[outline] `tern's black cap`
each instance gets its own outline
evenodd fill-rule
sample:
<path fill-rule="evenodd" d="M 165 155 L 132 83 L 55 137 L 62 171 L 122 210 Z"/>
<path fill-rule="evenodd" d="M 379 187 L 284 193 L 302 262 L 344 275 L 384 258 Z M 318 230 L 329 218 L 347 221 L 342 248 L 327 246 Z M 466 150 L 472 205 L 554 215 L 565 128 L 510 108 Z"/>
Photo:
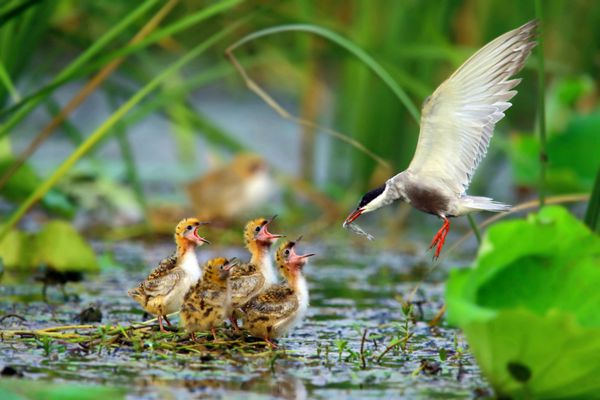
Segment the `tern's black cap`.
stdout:
<path fill-rule="evenodd" d="M 385 189 L 385 184 L 375 189 L 370 191 L 363 196 L 359 204 L 359 208 L 364 206 L 371 202 L 374 199 L 380 195 Z"/>

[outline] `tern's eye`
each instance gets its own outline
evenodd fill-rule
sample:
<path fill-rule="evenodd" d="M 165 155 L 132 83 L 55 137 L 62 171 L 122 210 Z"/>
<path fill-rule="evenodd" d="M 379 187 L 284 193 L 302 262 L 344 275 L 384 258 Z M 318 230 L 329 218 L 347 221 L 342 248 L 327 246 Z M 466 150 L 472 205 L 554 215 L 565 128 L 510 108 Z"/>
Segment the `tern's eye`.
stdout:
<path fill-rule="evenodd" d="M 188 225 L 186 229 L 189 231 L 193 229 L 193 226 L 192 225 Z"/>

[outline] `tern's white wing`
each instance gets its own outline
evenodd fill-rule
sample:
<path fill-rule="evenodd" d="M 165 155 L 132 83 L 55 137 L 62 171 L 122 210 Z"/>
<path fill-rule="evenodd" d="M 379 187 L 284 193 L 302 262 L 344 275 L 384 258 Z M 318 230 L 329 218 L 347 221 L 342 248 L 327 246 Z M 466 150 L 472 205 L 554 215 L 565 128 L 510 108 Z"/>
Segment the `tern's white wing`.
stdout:
<path fill-rule="evenodd" d="M 532 38 L 537 25 L 536 21 L 531 21 L 526 24 L 495 39 L 469 58 L 454 74 L 438 87 L 423 106 L 419 139 L 414 157 L 408 169 L 413 174 L 432 180 L 459 195 L 464 193 L 470 183 L 471 177 L 479 163 L 485 155 L 496 123 L 504 117 L 504 111 L 511 106 L 510 100 L 517 92 L 512 89 L 519 83 L 521 79 L 509 79 L 520 70 L 535 44 Z"/>

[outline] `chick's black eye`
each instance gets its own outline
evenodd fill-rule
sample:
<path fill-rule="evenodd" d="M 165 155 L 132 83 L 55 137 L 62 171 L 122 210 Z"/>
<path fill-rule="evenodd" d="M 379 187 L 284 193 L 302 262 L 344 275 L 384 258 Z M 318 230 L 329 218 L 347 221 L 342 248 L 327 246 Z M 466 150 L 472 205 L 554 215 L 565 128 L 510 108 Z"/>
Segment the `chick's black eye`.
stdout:
<path fill-rule="evenodd" d="M 193 225 L 188 225 L 186 229 L 189 231 L 190 229 L 191 231 L 193 227 L 191 226 Z"/>
<path fill-rule="evenodd" d="M 290 252 L 289 249 L 286 249 L 284 253 L 286 255 L 284 256 L 289 256 Z"/>
<path fill-rule="evenodd" d="M 255 228 L 255 232 L 259 232 L 261 228 L 258 226 Z"/>

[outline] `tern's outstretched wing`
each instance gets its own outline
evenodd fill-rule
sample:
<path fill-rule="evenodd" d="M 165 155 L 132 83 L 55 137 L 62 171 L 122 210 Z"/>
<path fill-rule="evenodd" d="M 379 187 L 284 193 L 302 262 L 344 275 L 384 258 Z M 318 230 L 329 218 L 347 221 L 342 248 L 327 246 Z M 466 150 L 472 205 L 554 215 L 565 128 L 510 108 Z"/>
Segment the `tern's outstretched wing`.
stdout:
<path fill-rule="evenodd" d="M 536 43 L 533 38 L 537 24 L 536 20 L 530 22 L 495 39 L 470 57 L 452 76 L 442 83 L 424 104 L 422 112 L 420 134 L 415 154 L 408 170 L 413 174 L 433 180 L 460 196 L 464 193 L 476 168 L 486 153 L 496 123 L 504 117 L 504 111 L 511 106 L 510 100 L 517 92 L 513 89 L 521 79 L 509 79 L 522 68 L 526 59 Z"/>

